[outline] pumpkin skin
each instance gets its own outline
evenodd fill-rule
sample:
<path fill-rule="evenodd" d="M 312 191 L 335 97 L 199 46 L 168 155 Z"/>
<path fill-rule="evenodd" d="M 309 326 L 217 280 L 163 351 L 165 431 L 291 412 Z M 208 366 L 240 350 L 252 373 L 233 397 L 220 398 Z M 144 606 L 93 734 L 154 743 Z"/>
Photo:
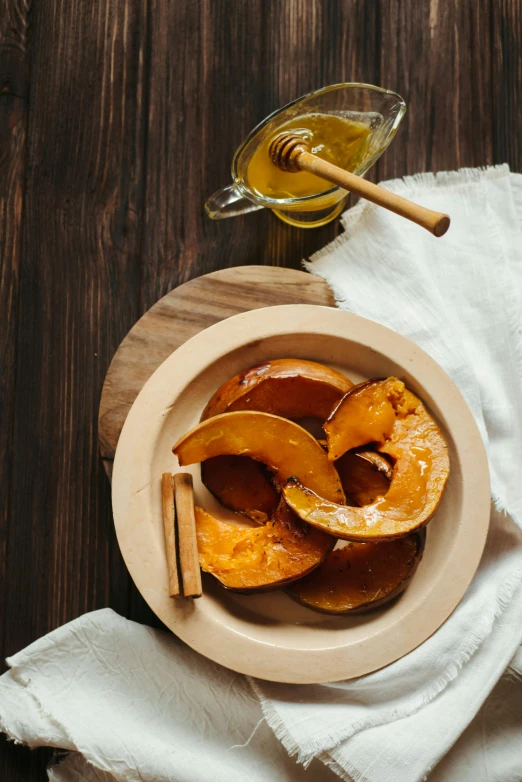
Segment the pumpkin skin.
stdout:
<path fill-rule="evenodd" d="M 354 384 L 338 372 L 315 362 L 292 358 L 268 361 L 240 373 L 222 385 L 210 399 L 201 417 L 202 421 L 226 412 L 241 410 L 251 410 L 269 413 L 293 420 L 309 417 L 325 420 L 342 397 Z M 265 521 L 271 517 L 277 507 L 279 496 L 262 466 L 248 457 L 218 456 L 202 464 L 201 473 L 203 483 L 222 505 L 258 521 Z"/>
<path fill-rule="evenodd" d="M 181 467 L 222 455 L 238 455 L 249 456 L 265 464 L 276 473 L 276 480 L 282 485 L 291 477 L 297 477 L 303 485 L 319 492 L 327 499 L 344 503 L 345 497 L 338 474 L 322 448 L 311 434 L 297 424 L 281 417 L 259 412 L 239 411 L 219 415 L 202 422 L 178 440 L 173 448 Z"/>
<path fill-rule="evenodd" d="M 364 542 L 403 536 L 425 525 L 433 516 L 442 498 L 449 474 L 449 460 L 446 443 L 438 427 L 420 400 L 394 377 L 381 381 L 373 381 L 355 388 L 343 399 L 332 415 L 326 427 L 330 459 L 334 454 L 338 459 L 344 446 L 357 447 L 372 441 L 378 431 L 385 432 L 376 447 L 377 451 L 391 457 L 394 462 L 392 479 L 388 493 L 363 507 L 350 507 L 334 503 L 306 487 L 298 480 L 289 481 L 283 491 L 287 503 L 305 521 L 340 538 Z M 393 426 L 388 425 L 392 413 L 394 418 Z M 375 393 L 375 405 L 370 399 Z M 368 423 L 366 438 L 363 434 Z"/>
<path fill-rule="evenodd" d="M 219 414 L 241 410 L 261 411 L 294 420 L 306 417 L 315 417 L 325 420 L 339 401 L 353 385 L 345 376 L 334 370 L 315 362 L 299 359 L 288 358 L 273 360 L 255 366 L 233 377 L 219 388 L 209 401 L 201 417 L 202 421 Z"/>
<path fill-rule="evenodd" d="M 333 551 L 320 566 L 308 576 L 292 584 L 287 589 L 287 593 L 303 605 L 317 611 L 332 614 L 354 614 L 373 610 L 391 601 L 406 589 L 422 557 L 426 531 L 422 529 L 407 536 L 387 541 L 366 543 L 350 542 L 344 548 Z"/>
<path fill-rule="evenodd" d="M 314 529 L 300 520 L 282 499 L 272 519 L 262 527 L 240 527 L 229 522 L 217 520 L 198 506 L 195 510 L 199 558 L 201 569 L 211 574 L 228 590 L 251 593 L 276 589 L 303 576 L 319 566 L 332 550 L 336 541 L 331 536 Z"/>
<path fill-rule="evenodd" d="M 382 442 L 391 434 L 395 421 L 395 413 L 389 397 L 394 387 L 394 382 L 375 380 L 369 380 L 352 387 L 338 404 L 326 421 L 323 427 L 326 433 L 329 458 L 333 461 L 340 459 L 345 452 L 373 442 Z"/>
<path fill-rule="evenodd" d="M 262 464 L 246 456 L 226 455 L 211 458 L 201 464 L 201 475 L 203 483 L 222 505 L 233 510 L 241 513 L 255 521 L 263 523 L 270 519 L 276 509 L 279 502 L 279 495 L 266 473 Z"/>

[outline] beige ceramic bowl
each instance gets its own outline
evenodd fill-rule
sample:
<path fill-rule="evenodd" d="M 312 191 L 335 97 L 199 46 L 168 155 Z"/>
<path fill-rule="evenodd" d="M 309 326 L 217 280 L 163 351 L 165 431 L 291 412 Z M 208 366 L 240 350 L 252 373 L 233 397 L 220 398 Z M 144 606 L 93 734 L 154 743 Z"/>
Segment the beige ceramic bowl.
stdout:
<path fill-rule="evenodd" d="M 113 510 L 119 545 L 129 570 L 142 595 L 159 618 L 184 641 L 205 656 L 235 671 L 281 682 L 312 683 L 340 680 L 365 674 L 393 662 L 425 641 L 448 617 L 460 601 L 478 566 L 488 528 L 490 499 L 488 469 L 483 444 L 471 414 L 455 385 L 433 360 L 409 340 L 373 322 L 341 310 L 305 305 L 288 305 L 256 310 L 235 316 L 203 331 L 174 352 L 158 369 L 140 392 L 127 418 L 118 444 L 113 473 Z M 425 402 L 442 427 L 449 446 L 451 473 L 447 491 L 433 521 L 429 524 L 424 557 L 408 589 L 393 605 L 373 613 L 351 617 L 326 616 L 299 606 L 281 591 L 249 596 L 227 592 L 209 576 L 204 576 L 204 596 L 196 601 L 169 599 L 163 534 L 160 485 L 162 472 L 180 470 L 171 449 L 174 442 L 197 422 L 208 399 L 220 384 L 243 369 L 270 358 L 295 357 L 316 360 L 339 369 L 355 382 L 377 376 L 397 375 Z M 192 466 L 197 503 L 223 517 L 234 515 L 220 508 L 200 482 L 199 465 Z"/>

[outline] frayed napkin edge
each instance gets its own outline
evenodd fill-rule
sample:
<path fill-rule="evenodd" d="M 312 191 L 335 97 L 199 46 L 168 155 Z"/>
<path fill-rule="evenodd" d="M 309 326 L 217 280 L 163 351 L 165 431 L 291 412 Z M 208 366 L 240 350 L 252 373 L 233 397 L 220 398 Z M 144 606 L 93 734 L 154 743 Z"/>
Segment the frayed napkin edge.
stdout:
<path fill-rule="evenodd" d="M 498 589 L 493 610 L 485 614 L 482 623 L 473 634 L 466 639 L 445 671 L 426 689 L 413 698 L 408 708 L 396 709 L 383 715 L 379 720 L 364 719 L 347 729 L 333 730 L 330 735 L 300 743 L 297 742 L 269 698 L 265 697 L 257 681 L 251 677 L 246 677 L 254 693 L 258 698 L 267 723 L 281 742 L 291 757 L 295 757 L 297 762 L 307 768 L 313 760 L 317 758 L 324 762 L 323 754 L 334 749 L 352 736 L 362 731 L 412 716 L 438 696 L 456 679 L 463 668 L 472 658 L 492 632 L 496 621 L 504 612 L 513 599 L 522 582 L 522 569 L 517 566 Z M 362 776 L 356 782 L 365 782 Z"/>
<path fill-rule="evenodd" d="M 434 189 L 438 190 L 445 189 L 453 190 L 473 185 L 483 180 L 494 180 L 512 176 L 508 163 L 498 164 L 499 165 L 474 168 L 461 168 L 456 171 L 424 172 L 380 182 L 380 186 L 392 192 L 398 193 L 405 192 L 411 197 L 415 197 L 415 190 Z M 342 233 L 331 242 L 313 254 L 308 261 L 303 259 L 302 263 L 305 269 L 325 279 L 323 275 L 315 271 L 314 264 L 318 261 L 344 245 L 349 239 L 357 224 L 363 221 L 376 207 L 368 201 L 361 199 L 357 204 L 344 212 L 341 216 Z"/>

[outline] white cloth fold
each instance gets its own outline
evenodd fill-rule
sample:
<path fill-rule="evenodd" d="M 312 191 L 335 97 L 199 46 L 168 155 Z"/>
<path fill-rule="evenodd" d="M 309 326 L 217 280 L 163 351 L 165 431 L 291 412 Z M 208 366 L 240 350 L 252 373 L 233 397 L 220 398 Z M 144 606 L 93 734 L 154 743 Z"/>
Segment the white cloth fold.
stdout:
<path fill-rule="evenodd" d="M 51 782 L 200 782 L 247 779 L 256 782 L 334 782 L 338 775 L 353 780 L 346 770 L 343 746 L 325 756 L 332 770 L 315 759 L 306 771 L 291 759 L 262 718 L 261 710 L 245 679 L 200 657 L 169 634 L 141 626 L 124 619 L 107 608 L 83 616 L 49 634 L 9 660 L 12 669 L 0 678 L 0 729 L 14 740 L 32 747 L 44 745 L 64 748 L 48 772 Z M 475 719 L 429 779 L 433 782 L 520 782 L 522 717 L 522 651 L 518 653 Z M 415 763 L 418 745 L 409 743 L 403 720 L 396 722 L 399 745 L 382 741 L 377 729 L 358 734 L 363 742 L 369 736 L 374 745 L 366 744 L 369 760 L 384 764 L 391 774 L 398 752 L 399 772 L 406 763 Z M 429 714 L 427 731 L 445 730 L 458 715 L 458 709 L 446 715 L 444 702 L 434 724 Z M 485 649 L 488 663 L 502 671 L 505 649 L 496 662 L 497 648 Z M 477 703 L 484 693 L 476 692 Z"/>
<path fill-rule="evenodd" d="M 492 511 L 493 521 L 480 571 L 451 619 L 423 645 L 391 666 L 353 681 L 315 686 L 297 686 L 255 681 L 253 685 L 262 702 L 267 721 L 289 751 L 305 764 L 316 756 L 337 769 L 345 768 L 347 779 L 390 782 L 422 779 L 449 749 L 472 719 L 516 652 L 522 635 L 521 534 L 499 511 Z M 374 767 L 377 757 L 381 757 L 382 767 Z M 384 754 L 378 750 L 388 746 Z M 416 751 L 411 753 L 412 741 Z"/>
<path fill-rule="evenodd" d="M 31 746 L 45 744 L 71 750 L 71 754 L 48 772 L 54 782 L 123 780 L 193 782 L 208 780 L 332 780 L 337 775 L 353 782 L 419 782 L 429 776 L 430 781 L 521 782 L 522 773 L 522 480 L 522 178 L 504 166 L 436 175 L 424 174 L 384 184 L 394 191 L 453 217 L 449 234 L 438 240 L 406 221 L 364 201 L 343 216 L 344 234 L 313 258 L 307 268 L 329 281 L 339 305 L 382 323 L 413 339 L 439 362 L 459 386 L 477 422 L 488 451 L 494 500 L 488 542 L 478 573 L 460 605 L 444 625 L 417 650 L 382 670 L 350 682 L 313 686 L 284 685 L 256 680 L 250 682 L 196 655 L 171 636 L 136 625 L 107 610 L 89 614 L 41 639 L 9 660 L 11 670 L 0 678 L 0 730 Z M 296 765 L 273 735 L 268 726 L 302 765 Z"/>
<path fill-rule="evenodd" d="M 120 617 L 108 608 L 83 616 L 49 634 L 7 660 L 11 669 L 0 678 L 0 729 L 15 740 L 33 747 L 43 744 L 63 748 L 81 754 L 55 767 L 51 779 L 70 782 L 83 778 L 127 782 L 227 782 L 246 779 L 258 782 L 280 778 L 294 782 L 302 780 L 326 782 L 336 777 L 317 761 L 305 776 L 267 727 L 256 699 L 244 677 L 199 656 L 167 632 L 156 631 Z"/>

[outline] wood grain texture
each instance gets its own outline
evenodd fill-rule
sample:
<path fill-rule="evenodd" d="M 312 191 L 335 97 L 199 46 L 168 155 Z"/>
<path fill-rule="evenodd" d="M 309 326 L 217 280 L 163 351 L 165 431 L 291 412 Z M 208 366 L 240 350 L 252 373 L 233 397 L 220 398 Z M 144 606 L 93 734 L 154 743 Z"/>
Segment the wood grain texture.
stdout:
<path fill-rule="evenodd" d="M 492 0 L 492 40 L 490 50 L 492 57 L 491 82 L 494 86 L 492 96 L 493 141 L 496 161 L 508 163 L 512 170 L 520 172 L 522 168 L 522 135 L 520 131 L 522 123 L 522 110 L 520 104 L 520 97 L 522 93 L 522 7 L 519 0 Z"/>
<path fill-rule="evenodd" d="M 18 316 L 19 275 L 22 231 L 22 225 L 29 60 L 29 34 L 30 10 L 11 0 L 4 4 L 0 20 L 0 268 L 0 487 L 7 487 L 10 481 L 15 391 L 15 368 Z M 8 492 L 1 490 L 0 495 L 0 617 L 4 616 L 7 580 L 7 541 L 10 512 Z M 4 623 L 0 627 L 0 638 L 3 642 Z"/>
<path fill-rule="evenodd" d="M 112 530 L 109 487 L 97 454 L 97 411 L 103 379 L 119 343 L 138 318 L 176 285 L 214 270 L 256 264 L 293 268 L 337 234 L 337 223 L 309 232 L 283 224 L 265 211 L 215 223 L 204 218 L 203 200 L 228 181 L 232 153 L 252 126 L 286 101 L 327 83 L 354 79 L 389 87 L 401 93 L 410 107 L 399 133 L 371 175 L 380 180 L 422 171 L 506 162 L 516 171 L 522 168 L 519 98 L 522 90 L 522 6 L 518 0 L 131 0 L 37 0 L 0 0 L 0 641 L 4 658 L 60 623 L 105 604 L 140 621 L 155 622 L 127 576 Z M 0 779 L 4 782 L 42 780 L 48 752 L 35 753 L 0 744 Z"/>
<path fill-rule="evenodd" d="M 121 429 L 131 405 L 147 380 L 163 361 L 176 349 L 195 334 L 225 318 L 253 309 L 281 304 L 314 304 L 334 306 L 333 296 L 325 282 L 309 274 L 295 270 L 257 266 L 227 269 L 197 278 L 173 290 L 153 306 L 136 324 L 119 347 L 108 370 L 101 397 L 99 417 L 100 450 L 109 476 Z"/>
<path fill-rule="evenodd" d="M 26 137 L 30 62 L 30 47 L 31 3 L 25 3 L 20 0 L 1 0 L 0 5 L 0 646 L 3 658 L 9 648 L 14 651 L 5 621 L 9 601 L 8 585 L 10 561 L 8 557 L 9 536 L 13 520 L 11 499 L 12 462 L 15 401 L 20 267 L 21 259 Z M 17 751 L 0 733 L 0 779 L 10 782 L 19 782 L 38 778 L 50 757 L 50 751 L 46 749 L 33 753 Z M 17 552 L 16 557 L 23 560 L 23 552 Z"/>
<path fill-rule="evenodd" d="M 5 633 L 2 656 L 14 653 L 39 636 L 86 611 L 111 604 L 124 614 L 128 610 L 130 581 L 117 546 L 111 522 L 110 495 L 99 459 L 96 432 L 97 406 L 106 367 L 119 342 L 138 315 L 139 232 L 136 216 L 141 209 L 143 157 L 142 70 L 144 38 L 141 2 L 82 2 L 75 0 L 36 3 L 31 17 L 32 53 L 27 126 L 27 152 L 18 299 L 20 303 L 16 342 L 15 399 L 12 424 L 14 435 L 10 457 L 9 526 L 6 544 L 5 609 L 1 618 Z M 18 2 L 15 19 L 25 6 Z M 0 760 L 0 779 L 6 779 Z"/>
<path fill-rule="evenodd" d="M 379 61 L 380 83 L 401 93 L 408 105 L 408 112 L 392 145 L 376 165 L 378 179 L 383 180 L 424 171 L 440 171 L 469 166 L 480 166 L 503 161 L 495 154 L 493 146 L 493 114 L 492 99 L 494 87 L 491 76 L 492 37 L 490 24 L 493 0 L 426 0 L 417 3 L 398 0 L 381 0 L 379 17 L 380 31 Z"/>
<path fill-rule="evenodd" d="M 214 222 L 207 219 L 203 210 L 205 199 L 217 189 L 230 183 L 230 164 L 235 150 L 249 131 L 269 113 L 303 93 L 328 83 L 350 80 L 372 80 L 376 45 L 376 3 L 317 0 L 203 0 L 171 3 L 153 0 L 150 26 L 152 79 L 149 94 L 150 105 L 147 141 L 146 209 L 143 228 L 142 303 L 144 310 L 174 286 L 193 277 L 219 268 L 255 263 L 294 267 L 336 235 L 338 224 L 307 231 L 282 225 L 265 211 L 233 219 Z"/>

